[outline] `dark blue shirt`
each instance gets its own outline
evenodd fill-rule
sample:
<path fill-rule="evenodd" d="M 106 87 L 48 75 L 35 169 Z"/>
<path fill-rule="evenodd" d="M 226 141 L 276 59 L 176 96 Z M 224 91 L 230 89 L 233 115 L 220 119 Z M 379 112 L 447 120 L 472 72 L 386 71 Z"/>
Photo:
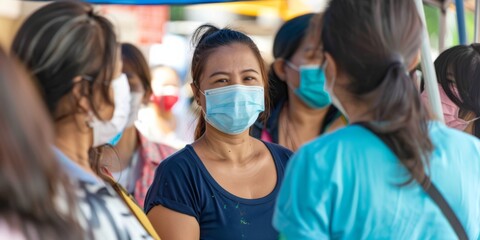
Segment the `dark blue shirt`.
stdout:
<path fill-rule="evenodd" d="M 266 196 L 258 199 L 246 199 L 238 197 L 228 192 L 219 185 L 209 173 L 191 145 L 187 145 L 185 148 L 163 161 L 157 169 L 154 181 L 147 194 L 145 202 L 145 212 L 148 213 L 154 206 L 161 205 L 174 211 L 195 217 L 200 225 L 200 239 L 227 239 L 231 240 L 240 239 L 257 239 L 261 240 L 278 239 L 278 234 L 272 225 L 272 219 L 275 202 L 284 173 L 287 161 L 293 153 L 289 150 L 273 143 L 265 143 L 273 157 L 277 173 L 277 183 L 273 191 Z"/>

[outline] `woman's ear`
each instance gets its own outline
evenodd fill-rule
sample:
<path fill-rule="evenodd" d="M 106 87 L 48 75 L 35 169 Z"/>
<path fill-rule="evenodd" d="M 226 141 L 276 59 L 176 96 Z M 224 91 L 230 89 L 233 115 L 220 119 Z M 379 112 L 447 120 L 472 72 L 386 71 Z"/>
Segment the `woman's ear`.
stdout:
<path fill-rule="evenodd" d="M 201 106 L 199 93 L 200 91 L 194 83 L 192 82 L 190 85 L 192 90 L 194 99 L 197 104 L 197 105 Z"/>
<path fill-rule="evenodd" d="M 411 63 L 409 64 L 408 69 L 409 72 L 415 69 L 419 63 L 421 58 L 421 51 L 419 50 L 414 58 L 413 58 Z"/>
<path fill-rule="evenodd" d="M 76 112 L 82 113 L 86 113 L 90 112 L 91 108 L 90 103 L 88 99 L 88 95 L 91 93 L 86 92 L 88 88 L 85 87 L 85 84 L 89 84 L 89 82 L 83 80 L 82 76 L 78 76 L 73 79 L 74 84 L 72 90 L 72 95 L 76 105 L 77 109 Z"/>
<path fill-rule="evenodd" d="M 286 76 L 285 69 L 285 60 L 281 58 L 279 58 L 274 61 L 272 65 L 273 66 L 273 70 L 277 76 L 278 76 L 280 80 L 285 81 Z"/>

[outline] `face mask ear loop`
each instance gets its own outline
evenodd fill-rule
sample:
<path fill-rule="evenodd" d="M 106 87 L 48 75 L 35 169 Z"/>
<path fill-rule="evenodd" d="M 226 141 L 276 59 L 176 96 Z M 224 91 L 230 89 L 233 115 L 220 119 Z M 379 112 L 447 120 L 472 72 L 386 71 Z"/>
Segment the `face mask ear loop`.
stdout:
<path fill-rule="evenodd" d="M 470 123 L 474 122 L 479 119 L 480 119 L 480 117 L 476 117 L 476 118 L 466 121 L 466 123 L 470 124 Z"/>
<path fill-rule="evenodd" d="M 287 65 L 289 67 L 297 72 L 300 72 L 300 68 L 296 66 L 296 65 L 291 62 L 287 60 L 285 60 L 285 62 Z"/>
<path fill-rule="evenodd" d="M 198 89 L 197 90 L 205 96 L 205 92 L 203 92 L 195 81 L 193 81 L 194 86 Z"/>
<path fill-rule="evenodd" d="M 325 73 L 326 67 L 327 69 L 328 63 L 326 59 L 325 59 L 321 66 L 322 69 Z"/>
<path fill-rule="evenodd" d="M 284 60 L 287 66 L 299 73 L 300 73 L 300 71 L 298 67 L 289 61 L 288 60 Z M 290 89 L 294 92 L 298 89 L 296 88 L 294 88 L 288 80 L 283 81 L 285 82 Z M 299 85 L 301 84 L 300 82 Z"/>
<path fill-rule="evenodd" d="M 199 101 L 197 101 L 197 105 L 199 106 L 201 111 L 203 114 L 205 121 L 206 119 L 206 112 L 204 111 L 202 106 L 201 106 Z M 204 92 L 200 90 L 200 88 L 195 81 L 193 83 L 195 87 L 196 87 L 198 91 L 206 97 L 205 93 Z"/>
<path fill-rule="evenodd" d="M 298 67 L 289 61 L 287 60 L 285 60 L 286 65 L 294 70 L 298 72 L 300 72 L 299 67 Z"/>

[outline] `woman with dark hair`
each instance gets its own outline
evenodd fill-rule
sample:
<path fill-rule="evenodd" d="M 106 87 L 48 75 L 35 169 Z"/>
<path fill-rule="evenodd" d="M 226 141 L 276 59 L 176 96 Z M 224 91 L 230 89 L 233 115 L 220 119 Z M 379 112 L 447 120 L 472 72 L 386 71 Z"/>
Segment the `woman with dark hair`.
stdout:
<path fill-rule="evenodd" d="M 319 37 L 309 30 L 319 21 L 311 22 L 321 18 L 322 14 L 305 14 L 292 19 L 283 24 L 277 33 L 274 40 L 273 53 L 275 60 L 269 71 L 270 90 L 269 92 L 273 109 L 267 121 L 258 120 L 252 129 L 252 136 L 267 141 L 277 143 L 295 151 L 302 145 L 318 136 L 344 126 L 347 122 L 335 106 L 331 105 L 331 99 L 326 89 L 324 72 L 319 66 L 323 58 L 319 42 L 314 40 Z"/>
<path fill-rule="evenodd" d="M 137 205 L 121 191 L 120 187 L 108 175 L 108 170 L 100 166 L 100 160 L 103 152 L 101 146 L 105 144 L 122 130 L 126 124 L 130 107 L 130 96 L 127 79 L 121 72 L 121 61 L 118 45 L 112 24 L 105 18 L 95 13 L 91 5 L 75 1 L 62 1 L 49 4 L 39 9 L 25 20 L 15 37 L 12 47 L 12 53 L 18 57 L 36 79 L 51 117 L 54 121 L 55 137 L 55 145 L 54 149 L 61 164 L 74 184 L 78 185 L 85 192 L 79 193 L 80 205 L 85 222 L 85 226 L 91 233 L 88 239 L 150 239 L 158 237 L 145 215 Z"/>
<path fill-rule="evenodd" d="M 175 149 L 166 145 L 153 142 L 149 140 L 138 131 L 135 124 L 139 110 L 143 104 L 148 104 L 152 92 L 150 84 L 151 79 L 150 70 L 146 60 L 140 50 L 131 44 L 123 43 L 121 47 L 122 52 L 123 72 L 127 75 L 131 93 L 131 105 L 129 121 L 115 146 L 118 153 L 118 163 L 108 166 L 113 176 L 128 192 L 134 196 L 138 204 L 143 207 L 146 193 L 153 181 L 155 170 L 159 163 L 175 152 Z M 116 158 L 112 156 L 109 158 Z"/>
<path fill-rule="evenodd" d="M 59 205 L 59 198 L 65 205 L 66 209 L 76 209 L 76 198 L 67 176 L 61 168 L 50 148 L 53 141 L 53 128 L 47 114 L 46 110 L 26 73 L 7 57 L 4 51 L 0 47 L 0 107 L 2 111 L 0 118 L 0 129 L 2 140 L 0 140 L 0 239 L 84 239 L 83 232 L 74 211 L 67 211 Z"/>
<path fill-rule="evenodd" d="M 475 135 L 478 138 L 480 138 L 480 121 L 478 121 L 480 114 L 480 44 L 472 44 L 467 46 L 461 45 L 450 48 L 439 55 L 435 62 L 435 66 L 438 82 L 438 87 L 440 95 L 445 122 L 447 126 Z M 428 97 L 425 90 L 422 94 L 425 102 L 428 102 Z"/>
<path fill-rule="evenodd" d="M 326 71 L 328 89 L 334 105 L 347 116 L 352 125 L 317 139 L 301 148 L 291 160 L 279 195 L 274 218 L 274 225 L 287 239 L 479 239 L 480 232 L 480 141 L 464 133 L 450 129 L 441 123 L 429 120 L 427 111 L 422 103 L 416 86 L 409 73 L 418 63 L 423 27 L 414 0 L 331 0 L 325 13 L 322 37 L 326 60 L 322 66 Z"/>
<path fill-rule="evenodd" d="M 262 142 L 249 135 L 249 129 L 268 104 L 268 95 L 263 93 L 268 87 L 265 66 L 258 48 L 250 38 L 244 34 L 230 29 L 219 29 L 210 25 L 203 25 L 196 30 L 193 40 L 196 44 L 191 66 L 193 81 L 191 86 L 202 113 L 199 119 L 194 142 L 162 162 L 157 169 L 154 182 L 147 193 L 145 208 L 147 215 L 161 237 L 167 239 L 278 239 L 278 234 L 271 225 L 274 204 L 283 175 L 286 163 L 291 154 L 289 150 L 275 144 Z"/>

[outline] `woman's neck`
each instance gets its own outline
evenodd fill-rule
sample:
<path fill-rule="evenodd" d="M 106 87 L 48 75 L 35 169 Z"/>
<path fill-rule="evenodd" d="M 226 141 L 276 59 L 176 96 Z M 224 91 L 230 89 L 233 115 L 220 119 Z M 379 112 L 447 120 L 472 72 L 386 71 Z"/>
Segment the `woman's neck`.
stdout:
<path fill-rule="evenodd" d="M 361 103 L 354 104 L 350 104 L 348 103 L 346 104 L 342 104 L 342 105 L 347 113 L 347 117 L 350 124 L 358 122 L 367 122 L 374 121 L 374 117 L 371 110 L 371 107 Z"/>
<path fill-rule="evenodd" d="M 152 104 L 153 109 L 156 114 L 157 120 L 156 120 L 158 128 L 160 128 L 163 133 L 168 134 L 174 132 L 176 128 L 176 123 L 174 114 L 170 111 L 165 111 L 156 105 Z"/>
<path fill-rule="evenodd" d="M 70 159 L 86 171 L 95 175 L 96 175 L 90 165 L 89 156 L 89 150 L 93 141 L 92 140 L 92 131 L 86 127 L 80 130 L 78 124 L 74 121 L 67 122 L 61 123 L 55 125 L 55 146 Z"/>
<path fill-rule="evenodd" d="M 136 150 L 138 146 L 138 137 L 137 132 L 135 126 L 132 126 L 126 129 L 125 129 L 119 142 L 115 147 L 118 153 L 118 157 L 120 162 L 117 166 L 111 166 L 110 171 L 114 172 L 118 172 L 124 169 L 130 165 L 132 157 Z"/>
<path fill-rule="evenodd" d="M 255 139 L 251 138 L 248 130 L 240 134 L 236 135 L 229 135 L 222 132 L 212 127 L 207 124 L 205 133 L 199 140 L 194 143 L 194 146 L 197 145 L 205 150 L 210 152 L 214 157 L 216 159 L 223 161 L 228 161 L 236 165 L 243 165 L 247 162 L 252 159 L 252 155 L 254 152 L 254 143 Z"/>

